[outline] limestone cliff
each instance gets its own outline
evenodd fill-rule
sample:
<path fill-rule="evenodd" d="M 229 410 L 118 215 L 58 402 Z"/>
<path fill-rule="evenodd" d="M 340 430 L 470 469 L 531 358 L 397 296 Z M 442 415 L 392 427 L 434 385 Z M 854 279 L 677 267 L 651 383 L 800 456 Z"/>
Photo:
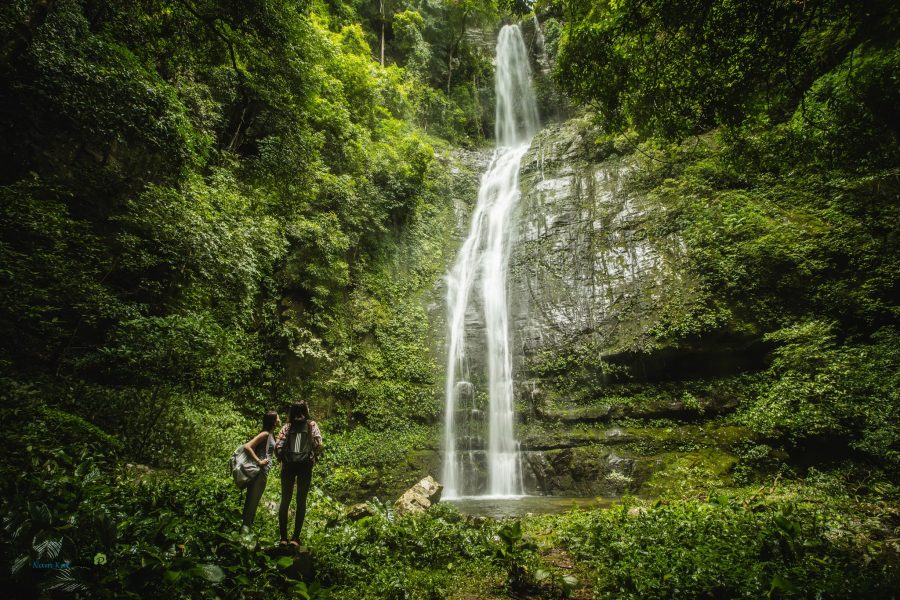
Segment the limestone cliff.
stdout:
<path fill-rule="evenodd" d="M 634 162 L 633 156 L 621 156 L 612 149 L 594 144 L 598 134 L 587 116 L 546 127 L 534 140 L 522 166 L 517 222 L 518 235 L 510 261 L 515 332 L 525 356 L 589 336 L 605 354 L 646 349 L 653 344 L 651 332 L 661 315 L 677 299 L 690 300 L 693 285 L 681 267 L 685 248 L 676 236 L 651 233 L 654 215 L 662 208 L 624 188 Z"/>

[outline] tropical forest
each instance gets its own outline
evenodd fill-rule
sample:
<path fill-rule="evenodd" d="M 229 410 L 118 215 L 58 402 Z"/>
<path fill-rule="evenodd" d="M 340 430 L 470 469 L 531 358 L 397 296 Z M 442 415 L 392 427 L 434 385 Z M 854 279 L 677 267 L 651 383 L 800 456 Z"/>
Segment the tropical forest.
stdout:
<path fill-rule="evenodd" d="M 894 599 L 900 590 L 900 4 L 891 0 L 4 0 L 0 5 L 0 423 L 5 454 L 0 464 L 0 594 L 5 598 L 407 600 Z"/>

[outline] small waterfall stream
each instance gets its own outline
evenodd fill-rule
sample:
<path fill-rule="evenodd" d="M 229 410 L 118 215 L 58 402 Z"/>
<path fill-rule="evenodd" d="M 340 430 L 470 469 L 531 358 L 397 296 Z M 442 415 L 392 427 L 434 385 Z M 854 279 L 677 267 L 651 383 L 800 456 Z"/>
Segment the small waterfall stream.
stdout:
<path fill-rule="evenodd" d="M 515 413 L 513 399 L 512 358 L 510 351 L 507 287 L 507 274 L 511 241 L 510 216 L 519 195 L 518 178 L 520 163 L 539 127 L 539 118 L 530 80 L 531 74 L 526 48 L 518 25 L 506 25 L 499 34 L 496 51 L 496 151 L 482 179 L 469 233 L 447 278 L 448 286 L 447 296 L 449 336 L 443 449 L 444 453 L 443 475 L 444 497 L 453 498 L 467 495 L 514 496 L 523 494 L 520 454 L 514 431 Z M 466 476 L 465 470 L 476 468 L 474 453 L 482 450 L 483 443 L 462 420 L 461 414 L 475 420 L 479 416 L 473 387 L 468 373 L 466 315 L 478 292 L 485 329 L 483 349 L 486 356 L 488 383 L 488 403 L 487 486 L 477 489 Z"/>

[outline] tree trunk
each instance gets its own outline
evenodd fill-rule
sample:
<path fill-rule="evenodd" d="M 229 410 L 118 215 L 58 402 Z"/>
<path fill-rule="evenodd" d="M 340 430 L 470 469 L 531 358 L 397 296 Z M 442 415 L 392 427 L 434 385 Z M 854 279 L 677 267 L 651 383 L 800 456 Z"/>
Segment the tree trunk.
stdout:
<path fill-rule="evenodd" d="M 452 69 L 453 51 L 453 47 L 451 47 L 448 56 L 448 64 L 447 87 L 447 96 L 450 97 L 450 92 L 452 77 Z"/>
<path fill-rule="evenodd" d="M 384 67 L 385 61 L 385 17 L 384 0 L 380 0 L 381 31 L 380 48 L 380 63 L 382 67 Z"/>
<path fill-rule="evenodd" d="M 448 53 L 448 64 L 447 87 L 447 96 L 450 96 L 452 77 L 452 62 L 455 52 L 459 47 L 465 35 L 468 13 L 465 13 L 462 18 L 461 26 L 459 35 L 450 47 Z"/>

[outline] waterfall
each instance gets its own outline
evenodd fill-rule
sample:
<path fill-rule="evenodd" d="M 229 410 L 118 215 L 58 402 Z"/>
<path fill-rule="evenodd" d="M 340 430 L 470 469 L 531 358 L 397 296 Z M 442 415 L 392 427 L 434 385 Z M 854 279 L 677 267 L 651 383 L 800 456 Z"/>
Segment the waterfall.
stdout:
<path fill-rule="evenodd" d="M 537 61 L 544 73 L 548 72 L 550 67 L 545 45 L 545 40 L 538 20 L 536 15 L 533 15 L 532 20 L 535 32 L 535 37 L 534 41 L 537 57 Z"/>
<path fill-rule="evenodd" d="M 519 197 L 518 174 L 521 160 L 539 127 L 537 108 L 531 86 L 529 60 L 519 26 L 506 25 L 500 30 L 496 50 L 496 148 L 491 163 L 482 178 L 476 206 L 468 235 L 447 278 L 447 296 L 449 337 L 443 450 L 444 454 L 443 479 L 445 497 L 450 498 L 486 491 L 490 496 L 510 496 L 523 494 L 520 454 L 514 432 L 515 416 L 513 398 L 512 359 L 510 351 L 507 288 L 507 273 L 511 239 L 510 224 L 511 211 Z M 487 455 L 488 481 L 486 490 L 468 489 L 462 472 L 474 464 L 473 454 L 478 448 L 478 436 L 461 435 L 460 413 L 474 415 L 478 412 L 473 387 L 468 381 L 466 346 L 466 313 L 472 303 L 479 300 L 484 319 L 488 385 L 488 436 Z"/>

